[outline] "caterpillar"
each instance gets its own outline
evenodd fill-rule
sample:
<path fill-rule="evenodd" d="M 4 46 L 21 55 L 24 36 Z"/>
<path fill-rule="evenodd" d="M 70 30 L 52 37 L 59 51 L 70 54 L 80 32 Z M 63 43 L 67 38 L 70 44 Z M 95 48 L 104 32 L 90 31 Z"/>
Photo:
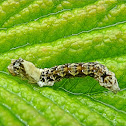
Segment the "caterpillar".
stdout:
<path fill-rule="evenodd" d="M 47 86 L 53 86 L 55 82 L 62 80 L 63 78 L 78 77 L 83 77 L 88 76 L 92 77 L 96 80 L 98 81 L 101 86 L 110 90 L 114 92 L 115 93 L 120 90 L 117 80 L 114 73 L 110 71 L 103 65 L 97 62 L 79 63 L 70 63 L 62 65 L 60 65 L 50 68 L 46 68 L 42 69 L 36 68 L 34 64 L 21 58 L 17 59 L 18 60 L 13 59 L 12 58 L 11 63 L 8 67 L 8 71 L 14 76 L 18 75 L 19 76 L 24 79 L 28 79 L 29 81 L 29 83 L 37 83 L 40 87 Z"/>

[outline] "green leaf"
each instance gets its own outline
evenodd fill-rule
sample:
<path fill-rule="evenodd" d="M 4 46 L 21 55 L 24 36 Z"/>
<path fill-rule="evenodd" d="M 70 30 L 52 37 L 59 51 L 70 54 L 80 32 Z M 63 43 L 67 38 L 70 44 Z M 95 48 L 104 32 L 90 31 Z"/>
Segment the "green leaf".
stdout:
<path fill-rule="evenodd" d="M 16 125 L 41 125 L 46 126 L 50 125 L 61 126 L 100 125 L 126 125 L 126 111 L 125 102 L 126 92 L 125 88 L 126 78 L 126 14 L 126 0 L 46 0 L 1 0 L 0 3 L 0 125 L 5 125 L 9 126 Z M 107 66 L 110 70 L 114 72 L 118 80 L 121 91 L 116 94 L 114 94 L 99 85 L 94 79 L 89 77 L 81 78 L 62 79 L 62 81 L 58 82 L 52 87 L 44 87 L 40 88 L 37 84 L 31 84 L 26 81 L 22 80 L 18 77 L 15 77 L 9 74 L 7 67 L 10 63 L 12 59 L 17 59 L 20 57 L 35 64 L 36 67 L 41 68 L 47 68 L 67 63 L 96 61 Z"/>

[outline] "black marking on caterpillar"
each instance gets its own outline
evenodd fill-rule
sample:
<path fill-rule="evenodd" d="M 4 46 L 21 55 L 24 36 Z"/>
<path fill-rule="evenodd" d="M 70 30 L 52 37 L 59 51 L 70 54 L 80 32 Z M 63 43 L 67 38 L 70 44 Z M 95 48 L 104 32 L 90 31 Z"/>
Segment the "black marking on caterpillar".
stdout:
<path fill-rule="evenodd" d="M 12 60 L 10 65 L 8 67 L 9 72 L 14 76 L 18 75 L 22 77 L 20 78 L 27 79 L 28 79 L 30 83 L 37 83 L 40 87 L 47 86 L 53 86 L 55 82 L 59 81 L 64 78 L 79 77 L 83 77 L 88 76 L 92 77 L 99 82 L 100 85 L 114 92 L 115 93 L 120 90 L 117 80 L 114 73 L 110 71 L 103 65 L 97 62 L 79 63 L 70 63 L 53 67 L 51 68 L 46 68 L 42 69 L 36 68 L 34 64 L 25 60 L 24 60 L 21 58 L 17 59 L 19 60 Z"/>

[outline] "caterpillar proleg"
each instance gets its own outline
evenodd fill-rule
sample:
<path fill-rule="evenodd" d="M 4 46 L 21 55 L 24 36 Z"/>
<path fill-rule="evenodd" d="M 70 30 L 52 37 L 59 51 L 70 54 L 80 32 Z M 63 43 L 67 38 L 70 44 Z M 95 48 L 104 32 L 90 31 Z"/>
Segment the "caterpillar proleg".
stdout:
<path fill-rule="evenodd" d="M 62 65 L 60 65 L 50 68 L 46 68 L 42 69 L 36 68 L 34 64 L 25 60 L 24 60 L 21 58 L 17 59 L 19 60 L 12 59 L 11 63 L 8 67 L 9 72 L 14 76 L 19 75 L 21 78 L 28 79 L 30 83 L 37 83 L 40 87 L 47 86 L 53 86 L 55 82 L 59 81 L 64 78 L 77 77 L 83 77 L 88 76 L 92 77 L 99 82 L 100 85 L 114 92 L 115 93 L 120 90 L 117 80 L 114 73 L 110 71 L 103 65 L 97 62 L 79 63 L 70 63 Z"/>

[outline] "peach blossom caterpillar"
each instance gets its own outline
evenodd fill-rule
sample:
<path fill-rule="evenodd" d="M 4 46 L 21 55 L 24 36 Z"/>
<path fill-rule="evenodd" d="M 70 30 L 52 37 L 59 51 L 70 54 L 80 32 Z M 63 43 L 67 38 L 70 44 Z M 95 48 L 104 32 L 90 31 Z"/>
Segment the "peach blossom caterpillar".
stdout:
<path fill-rule="evenodd" d="M 23 78 L 28 79 L 30 83 L 37 83 L 40 87 L 47 86 L 53 86 L 55 82 L 59 81 L 63 78 L 78 77 L 83 77 L 88 76 L 92 77 L 99 82 L 100 85 L 114 92 L 115 93 L 120 90 L 117 80 L 114 73 L 110 71 L 103 65 L 97 62 L 79 63 L 70 63 L 53 67 L 51 68 L 46 68 L 42 69 L 36 68 L 34 64 L 25 60 L 24 60 L 21 58 L 17 59 L 19 60 L 12 59 L 11 63 L 8 67 L 9 72 L 14 76 L 18 75 Z"/>

